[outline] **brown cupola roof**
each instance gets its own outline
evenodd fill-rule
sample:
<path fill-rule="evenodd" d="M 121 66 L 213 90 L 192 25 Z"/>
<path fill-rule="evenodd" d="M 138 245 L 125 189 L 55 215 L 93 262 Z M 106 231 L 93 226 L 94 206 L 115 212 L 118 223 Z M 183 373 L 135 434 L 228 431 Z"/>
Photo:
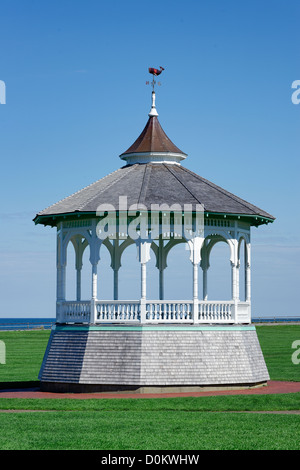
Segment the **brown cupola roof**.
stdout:
<path fill-rule="evenodd" d="M 145 127 L 140 135 L 136 140 L 122 155 L 134 153 L 155 152 L 168 152 L 175 153 L 184 154 L 168 137 L 165 133 L 161 126 L 157 117 L 155 116 L 150 116 Z"/>
<path fill-rule="evenodd" d="M 186 158 L 187 155 L 183 152 L 171 141 L 162 128 L 157 117 L 158 115 L 155 105 L 155 92 L 152 92 L 152 105 L 147 123 L 142 132 L 132 145 L 124 152 L 120 156 L 121 159 L 126 160 L 128 164 L 147 163 L 151 162 L 156 163 L 168 162 L 169 163 L 177 163 Z"/>

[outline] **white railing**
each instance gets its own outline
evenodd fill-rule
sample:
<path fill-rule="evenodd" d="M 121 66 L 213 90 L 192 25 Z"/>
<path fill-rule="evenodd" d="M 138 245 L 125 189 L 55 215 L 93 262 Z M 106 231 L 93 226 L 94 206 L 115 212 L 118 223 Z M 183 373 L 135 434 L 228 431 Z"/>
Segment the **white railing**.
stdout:
<path fill-rule="evenodd" d="M 235 305 L 233 301 L 223 302 L 225 301 L 198 301 L 198 323 L 233 323 L 235 318 L 234 311 L 234 305 Z"/>
<path fill-rule="evenodd" d="M 193 323 L 193 301 L 147 301 L 146 306 L 145 319 L 146 323 Z"/>
<path fill-rule="evenodd" d="M 219 301 L 174 301 L 148 300 L 143 302 L 138 300 L 132 301 L 97 301 L 66 301 L 58 303 L 57 317 L 59 323 L 89 323 L 93 324 L 108 323 L 135 323 L 144 324 L 162 323 L 216 324 L 251 323 L 251 307 L 249 302 Z"/>
<path fill-rule="evenodd" d="M 59 313 L 60 321 L 64 323 L 89 323 L 91 315 L 91 301 L 65 301 L 59 304 Z"/>
<path fill-rule="evenodd" d="M 95 323 L 106 323 L 104 322 L 113 323 L 121 323 L 140 322 L 140 301 L 108 301 L 104 302 L 100 301 L 96 301 L 96 314 Z"/>

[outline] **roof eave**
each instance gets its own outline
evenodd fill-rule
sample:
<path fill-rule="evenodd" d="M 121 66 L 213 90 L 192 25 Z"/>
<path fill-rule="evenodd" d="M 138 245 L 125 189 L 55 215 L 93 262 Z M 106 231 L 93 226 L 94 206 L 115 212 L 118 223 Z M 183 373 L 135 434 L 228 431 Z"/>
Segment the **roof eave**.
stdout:
<path fill-rule="evenodd" d="M 256 214 L 246 214 L 232 213 L 218 212 L 204 211 L 204 216 L 207 217 L 211 216 L 227 218 L 233 220 L 238 220 L 247 222 L 251 225 L 257 227 L 261 225 L 266 225 L 275 221 L 275 217 L 271 216 L 264 216 Z M 84 212 L 76 211 L 74 212 L 67 213 L 49 214 L 37 214 L 33 220 L 36 225 L 39 224 L 46 226 L 57 226 L 60 221 L 68 219 L 80 218 L 83 216 L 90 218 L 96 217 L 96 211 L 88 212 Z"/>

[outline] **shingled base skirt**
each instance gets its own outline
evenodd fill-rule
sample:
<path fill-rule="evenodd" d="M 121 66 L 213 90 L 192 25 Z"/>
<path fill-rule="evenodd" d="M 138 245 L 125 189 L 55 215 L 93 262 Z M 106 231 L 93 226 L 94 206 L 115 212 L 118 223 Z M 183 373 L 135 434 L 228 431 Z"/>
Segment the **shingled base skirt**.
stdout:
<path fill-rule="evenodd" d="M 123 325 L 83 326 L 67 326 L 57 325 L 52 331 L 42 365 L 39 377 L 42 390 L 56 392 L 75 392 L 134 391 L 143 393 L 152 392 L 169 392 L 206 390 L 212 388 L 220 389 L 252 387 L 265 384 L 269 380 L 269 376 L 254 326 L 208 326 L 188 325 L 184 326 L 170 325 L 128 326 Z"/>

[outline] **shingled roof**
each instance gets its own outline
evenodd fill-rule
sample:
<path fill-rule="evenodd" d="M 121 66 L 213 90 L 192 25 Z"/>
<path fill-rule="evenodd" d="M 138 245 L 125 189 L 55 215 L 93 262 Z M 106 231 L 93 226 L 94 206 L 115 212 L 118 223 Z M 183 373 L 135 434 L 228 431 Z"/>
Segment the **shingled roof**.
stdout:
<path fill-rule="evenodd" d="M 238 215 L 247 217 L 253 225 L 258 225 L 275 220 L 273 216 L 229 192 L 180 165 L 163 163 L 159 164 L 153 163 L 129 165 L 119 169 L 94 183 L 38 213 L 35 218 L 34 222 L 50 225 L 56 225 L 57 219 L 68 214 L 95 214 L 101 204 L 110 204 L 119 211 L 119 197 L 126 196 L 128 207 L 134 204 L 141 204 L 150 210 L 152 204 L 167 205 L 178 204 L 183 208 L 185 204 L 190 204 L 194 207 L 198 204 L 202 204 L 206 213 L 217 214 Z"/>
<path fill-rule="evenodd" d="M 179 162 L 187 156 L 170 140 L 163 130 L 157 118 L 158 114 L 155 107 L 155 93 L 152 91 L 152 106 L 146 126 L 138 138 L 119 158 L 127 160 L 127 165 L 38 213 L 34 219 L 35 223 L 55 226 L 62 217 L 86 215 L 95 215 L 100 205 L 107 204 L 112 205 L 116 211 L 120 210 L 119 203 L 121 197 L 127 197 L 127 207 L 140 204 L 148 210 L 153 209 L 153 204 L 166 204 L 170 206 L 177 204 L 184 210 L 184 206 L 188 204 L 194 206 L 201 204 L 206 214 L 246 217 L 252 225 L 258 225 L 275 220 L 273 216 L 187 169 L 182 166 Z"/>

